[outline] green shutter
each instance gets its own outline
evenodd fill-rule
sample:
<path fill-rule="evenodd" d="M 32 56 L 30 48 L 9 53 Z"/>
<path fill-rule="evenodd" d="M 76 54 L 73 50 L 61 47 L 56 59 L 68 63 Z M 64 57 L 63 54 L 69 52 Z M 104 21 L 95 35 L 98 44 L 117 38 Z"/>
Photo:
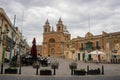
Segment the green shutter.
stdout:
<path fill-rule="evenodd" d="M 80 53 L 78 53 L 78 62 L 80 59 Z"/>

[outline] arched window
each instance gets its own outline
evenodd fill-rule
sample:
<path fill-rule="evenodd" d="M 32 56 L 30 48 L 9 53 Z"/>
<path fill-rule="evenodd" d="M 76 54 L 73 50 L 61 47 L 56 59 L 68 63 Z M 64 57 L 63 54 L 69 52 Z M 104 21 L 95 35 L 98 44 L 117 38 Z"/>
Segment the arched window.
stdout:
<path fill-rule="evenodd" d="M 45 32 L 47 32 L 47 28 L 45 28 Z"/>
<path fill-rule="evenodd" d="M 49 43 L 55 43 L 55 39 L 51 38 L 49 41 Z"/>
<path fill-rule="evenodd" d="M 60 31 L 60 25 L 58 28 L 58 31 Z"/>
<path fill-rule="evenodd" d="M 9 25 L 5 24 L 5 28 L 8 34 L 9 31 L 8 26 Z"/>

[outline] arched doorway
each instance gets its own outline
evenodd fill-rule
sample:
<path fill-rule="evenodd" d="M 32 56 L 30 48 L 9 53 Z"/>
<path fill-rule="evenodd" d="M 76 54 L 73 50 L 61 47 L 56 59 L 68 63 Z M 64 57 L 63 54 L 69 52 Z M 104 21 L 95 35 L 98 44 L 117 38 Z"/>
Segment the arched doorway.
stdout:
<path fill-rule="evenodd" d="M 51 50 L 51 55 L 54 55 L 55 53 L 55 49 L 53 47 Z"/>
<path fill-rule="evenodd" d="M 56 42 L 54 38 L 50 38 L 49 41 L 49 45 L 48 49 L 49 47 L 49 52 L 51 56 L 54 56 L 55 54 L 55 42 Z"/>

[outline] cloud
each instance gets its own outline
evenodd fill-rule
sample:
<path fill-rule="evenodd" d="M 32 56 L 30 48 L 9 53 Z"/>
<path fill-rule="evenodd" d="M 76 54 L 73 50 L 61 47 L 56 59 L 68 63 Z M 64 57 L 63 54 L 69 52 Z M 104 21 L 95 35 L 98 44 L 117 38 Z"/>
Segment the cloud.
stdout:
<path fill-rule="evenodd" d="M 51 26 L 52 26 L 55 28 L 58 21 L 59 17 L 61 17 L 63 21 L 63 24 L 67 26 L 67 28 L 73 37 L 81 36 L 84 37 L 85 35 L 89 30 L 89 25 L 90 27 L 90 31 L 95 35 L 101 34 L 101 33 L 103 30 L 109 32 L 115 32 L 120 30 L 120 22 L 119 24 L 120 18 L 120 0 L 79 0 L 38 0 L 10 0 L 12 1 L 5 0 L 1 0 L 0 5 L 0 7 L 4 8 L 5 11 L 9 17 L 12 22 L 13 22 L 13 17 L 16 13 L 17 17 L 16 22 L 16 26 L 23 29 L 23 33 L 26 37 L 29 44 L 31 45 L 33 43 L 31 43 L 34 37 L 36 37 L 37 44 L 41 44 L 42 42 L 43 34 L 42 36 L 43 31 L 43 27 L 47 18 L 49 21 Z M 22 16 L 24 16 L 23 19 L 22 21 Z M 24 11 L 24 15 L 23 13 Z"/>

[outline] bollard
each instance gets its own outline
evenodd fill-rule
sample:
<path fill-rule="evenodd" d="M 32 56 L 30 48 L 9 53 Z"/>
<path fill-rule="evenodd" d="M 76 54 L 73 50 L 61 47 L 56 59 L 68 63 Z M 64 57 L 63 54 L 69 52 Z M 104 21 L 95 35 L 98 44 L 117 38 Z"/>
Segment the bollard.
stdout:
<path fill-rule="evenodd" d="M 87 67 L 87 72 L 89 72 L 89 64 Z"/>
<path fill-rule="evenodd" d="M 111 58 L 111 64 L 113 62 Z"/>
<path fill-rule="evenodd" d="M 54 65 L 54 71 L 53 75 L 56 75 L 56 69 Z"/>
<path fill-rule="evenodd" d="M 19 76 L 21 73 L 21 64 L 19 70 Z"/>
<path fill-rule="evenodd" d="M 36 75 L 38 75 L 38 71 L 39 65 L 37 65 L 36 68 Z"/>
<path fill-rule="evenodd" d="M 73 75 L 74 70 L 72 68 L 71 71 L 71 75 Z"/>
<path fill-rule="evenodd" d="M 3 74 L 3 64 L 2 62 L 1 69 L 1 74 Z"/>
<path fill-rule="evenodd" d="M 116 64 L 118 64 L 118 59 L 116 57 Z"/>
<path fill-rule="evenodd" d="M 89 71 L 89 64 L 87 67 L 87 71 Z"/>
<path fill-rule="evenodd" d="M 102 75 L 104 75 L 104 66 L 102 64 Z"/>

